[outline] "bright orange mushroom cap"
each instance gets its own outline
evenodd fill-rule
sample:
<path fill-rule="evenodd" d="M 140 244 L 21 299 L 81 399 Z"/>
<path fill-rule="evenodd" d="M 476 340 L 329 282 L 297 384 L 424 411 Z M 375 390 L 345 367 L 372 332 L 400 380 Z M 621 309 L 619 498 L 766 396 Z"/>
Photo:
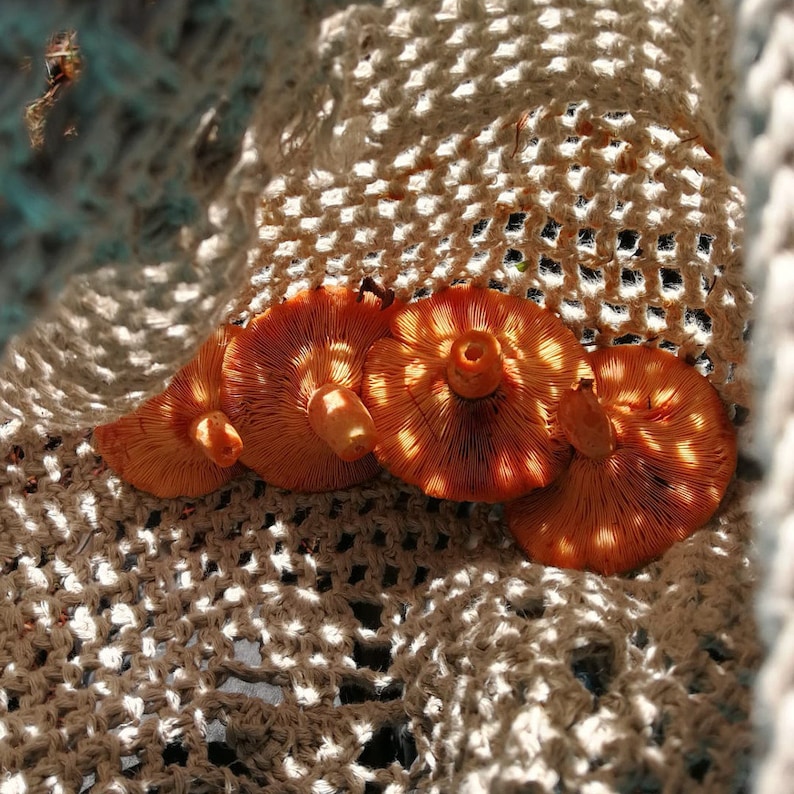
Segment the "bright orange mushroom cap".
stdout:
<path fill-rule="evenodd" d="M 593 352 L 590 358 L 598 391 L 597 404 L 589 398 L 572 397 L 558 429 L 576 448 L 570 465 L 554 483 L 506 505 L 507 524 L 516 540 L 532 559 L 545 564 L 609 574 L 626 572 L 657 557 L 677 541 L 685 539 L 711 517 L 719 505 L 736 466 L 737 450 L 735 433 L 718 394 L 705 377 L 673 355 L 657 349 L 638 346 L 619 346 Z M 609 437 L 596 417 L 598 406 L 614 432 L 614 447 L 609 451 Z"/>
<path fill-rule="evenodd" d="M 570 457 L 570 447 L 564 439 L 552 437 L 552 424 L 561 395 L 581 378 L 593 378 L 583 347 L 556 316 L 527 300 L 493 290 L 456 285 L 397 311 L 391 325 L 392 337 L 374 343 L 367 358 L 362 396 L 374 419 L 380 439 L 374 452 L 386 469 L 434 497 L 462 501 L 496 502 L 516 497 L 554 480 Z"/>
<path fill-rule="evenodd" d="M 373 477 L 380 468 L 372 452 L 376 439 L 375 426 L 359 395 L 365 355 L 371 343 L 388 333 L 389 321 L 398 304 L 385 308 L 374 294 L 337 287 L 304 291 L 253 319 L 227 350 L 224 366 L 223 408 L 240 432 L 245 445 L 241 460 L 269 483 L 290 490 L 318 492 L 348 487 Z"/>
<path fill-rule="evenodd" d="M 93 436 L 97 450 L 106 462 L 122 479 L 138 488 L 163 498 L 199 496 L 210 492 L 245 470 L 236 463 L 242 448 L 240 436 L 221 409 L 220 391 L 221 369 L 226 346 L 242 329 L 233 325 L 226 325 L 216 330 L 202 346 L 195 358 L 178 372 L 164 392 L 148 400 L 133 412 L 114 422 L 96 427 Z"/>

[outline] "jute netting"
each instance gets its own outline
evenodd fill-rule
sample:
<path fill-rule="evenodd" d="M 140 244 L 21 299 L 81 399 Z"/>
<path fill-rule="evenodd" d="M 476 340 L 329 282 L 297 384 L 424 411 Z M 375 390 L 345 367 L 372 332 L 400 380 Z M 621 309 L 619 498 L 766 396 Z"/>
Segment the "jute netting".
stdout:
<path fill-rule="evenodd" d="M 283 492 L 248 474 L 200 500 L 160 500 L 123 483 L 95 454 L 90 431 L 158 392 L 221 320 L 244 320 L 306 287 L 374 278 L 408 301 L 463 279 L 535 300 L 559 315 L 588 348 L 641 342 L 676 352 L 712 380 L 737 426 L 747 419 L 751 394 L 745 362 L 751 299 L 742 271 L 743 194 L 725 161 L 734 86 L 732 17 L 718 0 L 552 2 L 388 2 L 366 5 L 229 2 L 182 3 L 157 0 L 129 11 L 85 13 L 78 3 L 27 3 L 8 13 L 7 61 L 38 51 L 53 29 L 77 29 L 85 66 L 80 78 L 53 111 L 43 153 L 29 152 L 20 118 L 31 75 L 12 70 L 10 99 L 1 99 L 15 156 L 5 158 L 1 220 L 16 230 L 4 238 L 3 334 L 11 335 L 0 383 L 3 445 L 0 634 L 0 791 L 480 792 L 741 791 L 750 780 L 752 683 L 761 656 L 752 613 L 754 570 L 748 502 L 755 470 L 743 459 L 721 510 L 706 527 L 633 576 L 606 577 L 530 564 L 510 541 L 499 506 L 437 501 L 387 475 L 346 491 L 318 495 Z M 51 305 L 28 324 L 44 294 Z M 69 122 L 76 136 L 55 134 Z"/>

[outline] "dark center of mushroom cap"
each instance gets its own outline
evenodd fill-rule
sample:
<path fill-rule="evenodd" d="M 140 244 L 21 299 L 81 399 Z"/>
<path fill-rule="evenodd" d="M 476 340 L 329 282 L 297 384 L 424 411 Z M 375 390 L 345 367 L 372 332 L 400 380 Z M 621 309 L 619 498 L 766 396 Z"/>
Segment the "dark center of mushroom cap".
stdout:
<path fill-rule="evenodd" d="M 503 374 L 503 356 L 501 344 L 494 334 L 482 331 L 470 330 L 458 337 L 452 345 L 447 362 L 447 380 L 453 392 L 466 399 L 480 399 L 488 396 L 496 390 L 501 382 Z"/>

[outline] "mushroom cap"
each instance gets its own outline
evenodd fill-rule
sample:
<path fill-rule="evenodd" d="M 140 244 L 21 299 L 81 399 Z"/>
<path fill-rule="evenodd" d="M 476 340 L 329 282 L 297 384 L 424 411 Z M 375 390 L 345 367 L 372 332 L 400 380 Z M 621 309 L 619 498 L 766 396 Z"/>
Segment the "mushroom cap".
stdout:
<path fill-rule="evenodd" d="M 229 346 L 224 363 L 223 408 L 240 433 L 244 444 L 241 460 L 269 483 L 290 490 L 318 492 L 344 488 L 371 478 L 380 468 L 372 452 L 354 461 L 343 461 L 311 427 L 308 412 L 309 402 L 317 389 L 331 382 L 359 394 L 365 355 L 372 342 L 388 333 L 389 321 L 398 304 L 382 309 L 380 300 L 371 293 L 359 293 L 342 287 L 325 287 L 314 290 L 307 290 L 257 316 Z"/>
<path fill-rule="evenodd" d="M 593 377 L 584 348 L 556 316 L 529 300 L 488 289 L 465 285 L 450 287 L 430 297 L 408 305 L 395 314 L 391 326 L 393 338 L 382 338 L 371 347 L 366 363 L 362 398 L 373 416 L 380 438 L 374 451 L 384 468 L 434 497 L 462 501 L 497 502 L 516 497 L 553 481 L 570 458 L 570 447 L 563 439 L 552 437 L 551 428 L 560 396 L 581 378 Z M 503 375 L 493 394 L 475 399 L 462 398 L 449 386 L 448 360 L 456 339 L 472 330 L 493 334 L 501 348 Z"/>
<path fill-rule="evenodd" d="M 545 564 L 609 574 L 626 572 L 660 555 L 675 542 L 686 538 L 714 515 L 735 469 L 737 456 L 736 435 L 717 392 L 704 376 L 671 354 L 657 349 L 638 346 L 620 346 L 592 352 L 591 358 L 600 400 L 615 429 L 616 449 L 610 456 L 595 460 L 575 451 L 570 465 L 554 483 L 506 505 L 506 517 L 511 533 L 531 558 Z"/>
<path fill-rule="evenodd" d="M 196 356 L 176 374 L 164 392 L 148 400 L 131 413 L 114 422 L 96 427 L 93 433 L 96 449 L 106 462 L 122 479 L 138 488 L 163 498 L 194 497 L 209 493 L 245 470 L 241 465 L 220 466 L 210 460 L 191 436 L 191 428 L 195 420 L 203 414 L 219 411 L 221 407 L 220 388 L 222 364 L 226 345 L 243 330 L 235 325 L 226 325 L 217 329 L 202 346 Z"/>

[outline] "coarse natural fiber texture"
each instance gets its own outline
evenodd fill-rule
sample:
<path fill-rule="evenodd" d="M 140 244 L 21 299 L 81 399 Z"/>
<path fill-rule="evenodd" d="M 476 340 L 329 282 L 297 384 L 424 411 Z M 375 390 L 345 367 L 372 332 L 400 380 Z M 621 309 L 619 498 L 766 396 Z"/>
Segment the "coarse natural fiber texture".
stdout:
<path fill-rule="evenodd" d="M 753 451 L 761 465 L 764 481 L 753 502 L 761 584 L 756 603 L 760 634 L 767 647 L 767 656 L 758 679 L 754 714 L 761 760 L 755 775 L 757 794 L 770 794 L 790 790 L 794 779 L 794 643 L 794 488 L 792 484 L 794 453 L 794 367 L 794 328 L 791 309 L 794 305 L 794 206 L 792 158 L 794 146 L 790 132 L 794 105 L 794 10 L 789 3 L 766 0 L 747 2 L 736 3 L 740 34 L 737 43 L 737 59 L 742 75 L 739 110 L 733 130 L 735 147 L 741 157 L 747 192 L 747 274 L 759 297 L 752 364 L 757 387 Z"/>
<path fill-rule="evenodd" d="M 222 319 L 243 319 L 306 287 L 332 282 L 356 286 L 369 274 L 409 299 L 461 279 L 530 297 L 558 313 L 586 346 L 642 341 L 679 352 L 708 375 L 739 425 L 750 403 L 745 346 L 751 303 L 742 268 L 743 195 L 725 163 L 735 79 L 730 65 L 734 18 L 719 0 L 503 0 L 423 0 L 352 5 L 332 17 L 326 3 L 278 3 L 266 15 L 255 2 L 139 3 L 135 25 L 64 0 L 47 20 L 40 2 L 14 5 L 16 41 L 42 40 L 44 24 L 77 29 L 86 63 L 63 114 L 78 118 L 76 138 L 47 141 L 51 172 L 36 172 L 39 187 L 97 202 L 96 214 L 61 200 L 75 233 L 57 246 L 34 208 L 17 197 L 16 234 L 3 240 L 3 268 L 46 290 L 58 274 L 79 270 L 50 310 L 10 344 L 0 380 L 1 452 L 8 465 L 0 477 L 0 793 L 81 791 L 410 792 L 718 792 L 747 790 L 753 737 L 749 713 L 760 654 L 753 614 L 755 572 L 748 507 L 752 469 L 743 465 L 717 516 L 703 529 L 633 576 L 607 578 L 531 564 L 508 538 L 499 507 L 437 501 L 385 474 L 365 485 L 321 495 L 286 493 L 247 474 L 200 500 L 159 500 L 120 482 L 93 452 L 90 427 L 120 415 L 160 388 Z M 21 112 L 27 77 L 13 74 L 2 107 L 4 121 Z M 3 153 L 3 173 L 26 180 L 32 172 L 16 131 L 16 158 Z M 222 142 L 221 166 L 185 156 L 195 141 Z M 132 53 L 138 69 L 112 70 L 115 53 Z"/>

